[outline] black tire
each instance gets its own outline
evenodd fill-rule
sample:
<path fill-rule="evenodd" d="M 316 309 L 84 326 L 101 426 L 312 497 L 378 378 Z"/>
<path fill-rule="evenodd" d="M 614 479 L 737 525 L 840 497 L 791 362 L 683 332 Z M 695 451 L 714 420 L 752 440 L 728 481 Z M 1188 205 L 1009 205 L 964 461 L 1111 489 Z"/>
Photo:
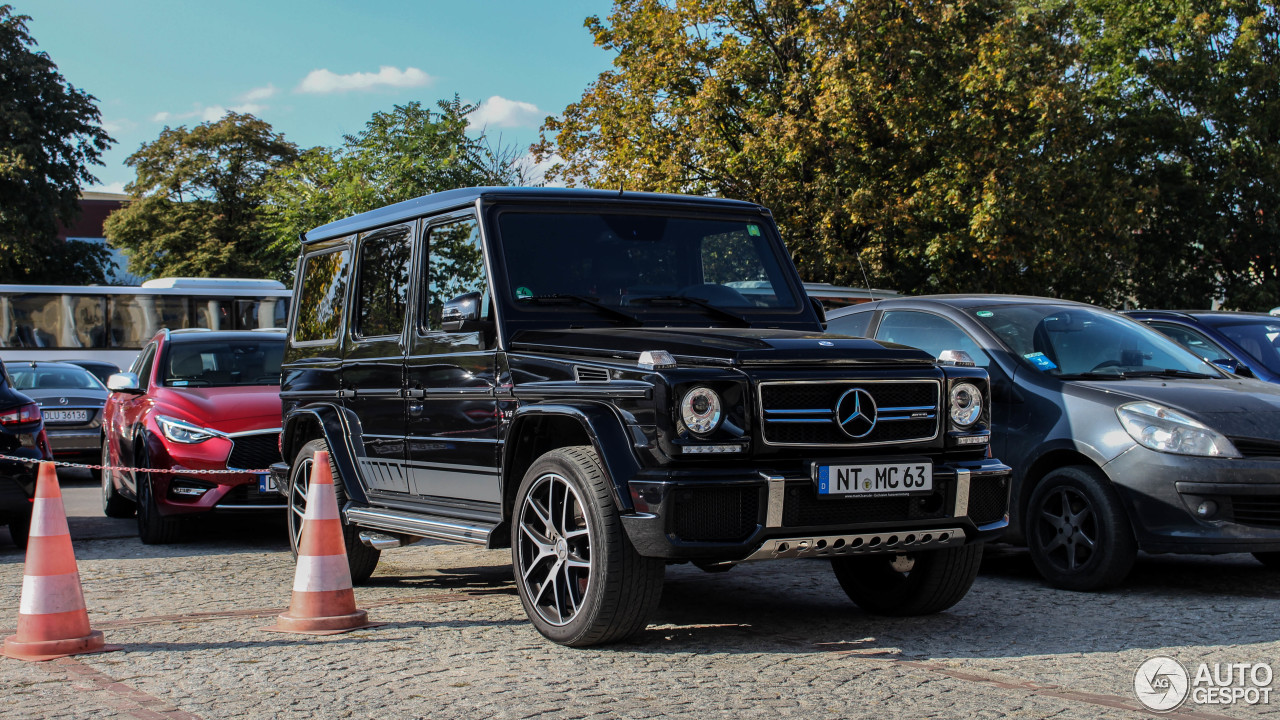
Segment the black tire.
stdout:
<path fill-rule="evenodd" d="M 102 488 L 102 507 L 104 515 L 110 518 L 124 519 L 135 516 L 137 508 L 136 503 L 122 496 L 114 485 L 114 473 L 106 470 L 96 471 Z M 109 456 L 107 446 L 108 440 L 104 439 L 101 464 L 105 466 L 109 465 Z"/>
<path fill-rule="evenodd" d="M 587 445 L 553 450 L 539 457 L 524 475 L 512 510 L 511 541 L 514 573 L 520 598 L 530 620 L 543 636 L 564 646 L 583 647 L 622 641 L 645 628 L 661 597 L 665 560 L 640 556 L 624 533 L 609 481 L 594 450 Z"/>
<path fill-rule="evenodd" d="M 1271 569 L 1280 570 L 1280 552 L 1254 552 L 1253 555 L 1260 563 Z"/>
<path fill-rule="evenodd" d="M 177 540 L 180 529 L 178 518 L 167 517 L 160 514 L 154 495 L 151 473 L 135 471 L 136 492 L 138 497 L 136 517 L 140 540 L 144 544 L 153 545 L 168 544 Z M 139 439 L 135 462 L 137 468 L 149 468 L 150 464 L 144 439 Z"/>
<path fill-rule="evenodd" d="M 1132 529 L 1115 489 L 1101 472 L 1091 466 L 1069 466 L 1056 469 L 1047 474 L 1036 487 L 1030 498 L 1024 524 L 1025 535 L 1032 560 L 1040 574 L 1053 586 L 1076 591 L 1095 591 L 1118 585 L 1128 575 L 1135 562 L 1138 546 Z"/>
<path fill-rule="evenodd" d="M 30 514 L 20 517 L 11 517 L 8 522 L 8 527 L 11 538 L 15 546 L 20 549 L 26 549 L 28 544 L 31 520 Z"/>
<path fill-rule="evenodd" d="M 290 469 L 288 503 L 288 521 L 291 550 L 296 561 L 303 517 L 305 513 L 309 475 L 316 452 L 329 449 L 324 439 L 314 439 L 305 444 L 295 457 Z M 380 550 L 364 545 L 359 539 L 359 529 L 343 521 L 342 529 L 346 554 L 353 584 L 365 583 L 375 570 L 380 558 Z M 339 509 L 345 504 L 348 497 L 344 486 L 330 455 L 330 468 L 333 474 L 335 492 Z"/>
<path fill-rule="evenodd" d="M 892 616 L 912 616 L 933 614 L 950 608 L 966 596 L 976 577 L 981 563 L 983 544 L 973 543 L 958 547 L 907 554 L 884 554 L 833 558 L 831 564 L 837 580 L 849 598 L 862 609 L 873 614 Z"/>

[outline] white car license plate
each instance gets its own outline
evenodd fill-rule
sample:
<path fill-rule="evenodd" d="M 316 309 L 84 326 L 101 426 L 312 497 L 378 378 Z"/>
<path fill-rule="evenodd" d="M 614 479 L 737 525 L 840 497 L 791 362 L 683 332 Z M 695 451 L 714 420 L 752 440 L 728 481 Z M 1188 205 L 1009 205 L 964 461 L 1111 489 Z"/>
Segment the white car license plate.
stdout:
<path fill-rule="evenodd" d="M 44 421 L 53 423 L 62 422 L 78 422 L 82 423 L 88 421 L 88 410 L 81 409 L 77 410 L 49 410 L 47 409 L 42 411 Z"/>
<path fill-rule="evenodd" d="M 933 490 L 932 464 L 928 462 L 908 463 L 818 466 L 816 479 L 818 496 L 868 496 L 916 493 Z"/>
<path fill-rule="evenodd" d="M 258 487 L 260 493 L 277 492 L 277 486 L 274 477 L 269 473 L 260 473 L 258 477 Z"/>

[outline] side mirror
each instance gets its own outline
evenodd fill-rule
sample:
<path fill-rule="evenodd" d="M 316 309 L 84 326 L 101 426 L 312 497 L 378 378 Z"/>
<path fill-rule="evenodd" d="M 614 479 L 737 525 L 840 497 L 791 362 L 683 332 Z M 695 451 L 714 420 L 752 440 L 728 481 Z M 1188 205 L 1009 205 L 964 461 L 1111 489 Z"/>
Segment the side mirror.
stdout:
<path fill-rule="evenodd" d="M 1247 365 L 1231 358 L 1220 358 L 1210 361 L 1215 365 L 1228 372 L 1244 377 L 1255 377 L 1254 373 Z"/>
<path fill-rule="evenodd" d="M 809 297 L 810 302 L 818 316 L 820 322 L 825 326 L 826 322 L 826 316 L 825 309 L 821 301 L 813 297 Z"/>
<path fill-rule="evenodd" d="M 473 332 L 482 329 L 481 309 L 482 303 L 482 295 L 478 292 L 472 292 L 455 297 L 444 304 L 441 317 L 442 329 L 446 332 Z"/>
<path fill-rule="evenodd" d="M 136 374 L 127 372 L 113 374 L 108 378 L 107 387 L 111 392 L 141 393 L 139 378 Z"/>

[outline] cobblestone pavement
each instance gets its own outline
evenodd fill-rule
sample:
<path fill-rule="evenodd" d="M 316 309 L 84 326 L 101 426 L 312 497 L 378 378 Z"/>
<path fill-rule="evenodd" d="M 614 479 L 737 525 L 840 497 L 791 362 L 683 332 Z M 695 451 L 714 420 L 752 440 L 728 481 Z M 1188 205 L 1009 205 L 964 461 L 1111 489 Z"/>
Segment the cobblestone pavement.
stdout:
<path fill-rule="evenodd" d="M 1132 692 L 1134 672 L 1147 657 L 1167 654 L 1192 667 L 1201 662 L 1269 662 L 1280 669 L 1280 576 L 1247 557 L 1144 556 L 1124 589 L 1100 595 L 1051 590 L 1039 583 L 1024 552 L 997 547 L 988 552 L 983 574 L 968 597 L 950 611 L 925 618 L 893 619 L 865 615 L 845 598 L 823 560 L 759 563 L 712 575 L 686 565 L 669 567 L 662 605 L 650 628 L 628 644 L 583 650 L 559 647 L 542 639 L 524 618 L 505 551 L 425 544 L 386 552 L 370 584 L 356 589 L 357 601 L 382 626 L 325 638 L 261 632 L 288 604 L 294 570 L 281 520 L 204 522 L 175 546 L 143 546 L 128 521 L 72 516 L 71 527 L 91 621 L 119 651 L 35 664 L 0 657 L 1 718 L 716 718 L 1145 718 Z M 23 572 L 23 555 L 0 533 L 0 632 L 13 633 Z M 1280 717 L 1280 696 L 1266 706 L 1186 706 L 1166 718 Z"/>

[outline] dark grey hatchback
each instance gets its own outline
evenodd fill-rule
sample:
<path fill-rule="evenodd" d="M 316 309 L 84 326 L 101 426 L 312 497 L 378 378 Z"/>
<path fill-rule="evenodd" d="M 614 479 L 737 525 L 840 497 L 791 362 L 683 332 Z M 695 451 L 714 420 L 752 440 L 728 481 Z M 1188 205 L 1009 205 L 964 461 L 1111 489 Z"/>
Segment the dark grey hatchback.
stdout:
<path fill-rule="evenodd" d="M 1280 567 L 1280 386 L 1229 375 L 1146 326 L 1101 308 L 1067 301 L 1015 296 L 929 296 L 878 301 L 831 312 L 827 331 L 916 346 L 936 355 L 943 350 L 961 348 L 990 373 L 993 399 L 993 452 L 1014 467 L 1009 540 L 1025 542 L 1040 573 L 1055 586 L 1080 590 L 1099 589 L 1120 582 L 1131 569 L 1138 548 L 1149 552 L 1221 553 L 1250 551 L 1267 566 Z"/>

